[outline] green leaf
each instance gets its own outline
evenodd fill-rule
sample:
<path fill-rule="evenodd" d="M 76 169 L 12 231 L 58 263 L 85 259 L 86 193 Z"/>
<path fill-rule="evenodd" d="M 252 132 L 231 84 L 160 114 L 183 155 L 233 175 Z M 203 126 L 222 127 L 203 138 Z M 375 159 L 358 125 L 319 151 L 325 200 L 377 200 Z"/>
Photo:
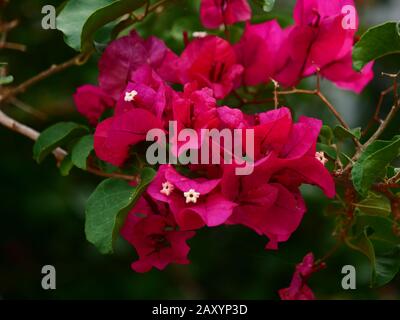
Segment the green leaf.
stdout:
<path fill-rule="evenodd" d="M 372 270 L 371 275 L 371 286 L 376 287 L 382 286 L 390 282 L 400 270 L 400 238 L 396 237 L 392 232 L 393 220 L 385 217 L 373 216 L 364 216 L 357 216 L 355 224 L 352 231 L 352 236 L 346 240 L 347 244 L 352 248 L 358 250 L 368 257 L 371 263 Z"/>
<path fill-rule="evenodd" d="M 147 186 L 153 179 L 156 173 L 152 168 L 145 168 L 142 173 L 140 184 L 135 187 L 130 186 L 128 182 L 116 179 L 109 179 L 102 181 L 88 200 L 86 208 L 86 214 L 85 231 L 87 240 L 96 246 L 101 253 L 105 254 L 113 252 L 113 245 L 120 228 L 124 221 L 128 213 Z"/>
<path fill-rule="evenodd" d="M 41 134 L 34 145 L 33 152 L 33 156 L 35 160 L 40 164 L 48 154 L 49 155 L 53 150 L 62 145 L 70 141 L 75 138 L 79 137 L 87 133 L 88 129 L 84 126 L 71 122 L 60 122 L 48 128 L 44 131 Z"/>
<path fill-rule="evenodd" d="M 386 22 L 386 23 L 373 27 L 367 30 L 353 48 L 353 65 L 356 70 L 360 71 L 367 63 L 387 55 L 396 53 L 400 53 L 400 34 L 398 33 L 397 22 Z"/>
<path fill-rule="evenodd" d="M 7 75 L 9 76 L 0 76 L 0 85 L 6 85 L 12 83 L 14 81 L 14 77 L 11 75 Z"/>
<path fill-rule="evenodd" d="M 71 47 L 77 51 L 81 51 L 81 37 L 82 31 L 86 22 L 89 18 L 95 11 L 108 5 L 113 2 L 111 0 L 69 0 L 60 13 L 57 18 L 57 29 L 63 32 L 65 42 Z"/>
<path fill-rule="evenodd" d="M 337 152 L 335 148 L 331 146 L 320 143 L 317 143 L 317 149 L 318 151 L 322 151 L 327 154 L 330 158 L 335 159 L 337 158 Z"/>
<path fill-rule="evenodd" d="M 352 171 L 352 178 L 354 186 L 359 193 L 366 196 L 369 189 L 374 182 L 379 178 L 383 178 L 385 175 L 387 166 L 399 155 L 400 147 L 400 136 L 396 136 L 390 141 L 382 141 L 378 140 L 374 142 L 365 149 L 360 158 L 354 165 Z"/>
<path fill-rule="evenodd" d="M 256 3 L 262 7 L 262 9 L 266 12 L 271 12 L 275 4 L 275 0 L 257 0 Z"/>
<path fill-rule="evenodd" d="M 130 13 L 143 5 L 147 0 L 119 0 L 115 1 L 111 0 L 70 0 L 66 5 L 57 18 L 57 28 L 64 33 L 65 41 L 67 44 L 77 51 L 86 51 L 92 49 L 96 33 L 105 26 L 108 25 L 108 28 L 101 30 L 103 40 L 109 40 L 111 31 L 110 24 L 125 14 Z"/>
<path fill-rule="evenodd" d="M 369 194 L 367 198 L 356 204 L 354 205 L 363 213 L 369 215 L 387 216 L 390 214 L 391 210 L 391 206 L 390 202 L 387 198 L 382 195 L 371 192 Z"/>
<path fill-rule="evenodd" d="M 323 125 L 321 129 L 319 137 L 321 142 L 324 144 L 329 145 L 331 145 L 333 140 L 334 136 L 332 129 L 328 126 L 327 125 Z"/>
<path fill-rule="evenodd" d="M 362 253 L 369 259 L 372 267 L 372 273 L 371 280 L 375 275 L 375 270 L 376 260 L 375 251 L 372 243 L 368 236 L 368 233 L 372 231 L 368 227 L 364 227 L 360 233 L 359 233 L 354 237 L 346 240 L 346 244 L 347 243 L 349 247 Z"/>
<path fill-rule="evenodd" d="M 59 169 L 62 176 L 68 176 L 70 172 L 73 167 L 73 164 L 71 159 L 71 155 L 69 153 L 62 161 Z"/>
<path fill-rule="evenodd" d="M 94 40 L 94 36 L 97 30 L 100 30 L 100 28 L 107 25 L 127 13 L 130 13 L 144 5 L 146 2 L 146 0 L 119 0 L 121 1 L 116 1 L 96 11 L 89 17 L 84 26 L 82 30 L 81 39 L 81 45 L 82 51 L 92 48 Z M 102 31 L 103 33 L 103 39 L 105 32 L 107 37 L 111 35 L 112 28 L 107 28 L 107 32 Z"/>
<path fill-rule="evenodd" d="M 339 125 L 334 128 L 334 133 L 335 137 L 339 140 L 344 140 L 348 138 L 355 138 L 359 140 L 361 137 L 361 128 L 359 127 L 349 130 Z"/>
<path fill-rule="evenodd" d="M 375 270 L 376 268 L 375 277 L 371 285 L 375 287 L 380 287 L 385 285 L 391 281 L 396 275 L 399 271 L 400 267 L 400 246 L 395 246 L 391 250 L 381 254 L 377 256 Z"/>
<path fill-rule="evenodd" d="M 79 139 L 79 140 L 75 145 L 72 150 L 72 164 L 81 169 L 86 170 L 87 166 L 87 159 L 94 148 L 94 140 L 93 135 L 87 135 L 83 137 Z"/>

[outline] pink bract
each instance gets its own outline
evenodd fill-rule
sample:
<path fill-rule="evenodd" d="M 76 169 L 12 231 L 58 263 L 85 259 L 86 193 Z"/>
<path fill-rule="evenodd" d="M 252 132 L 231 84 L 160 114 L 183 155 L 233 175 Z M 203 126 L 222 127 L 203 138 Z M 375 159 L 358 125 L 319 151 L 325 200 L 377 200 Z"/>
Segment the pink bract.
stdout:
<path fill-rule="evenodd" d="M 251 19 L 251 8 L 247 1 L 248 0 L 202 0 L 200 8 L 200 18 L 202 23 L 204 27 L 213 29 L 221 26 L 222 25 L 231 25 L 237 22 L 246 21 Z"/>
<path fill-rule="evenodd" d="M 190 82 L 196 81 L 200 88 L 207 87 L 212 89 L 214 94 L 215 98 L 220 99 L 228 95 L 231 91 L 239 86 L 240 82 L 240 77 L 243 71 L 243 68 L 237 61 L 236 55 L 230 43 L 223 39 L 216 36 L 206 36 L 208 37 L 195 39 L 187 46 L 180 57 L 178 65 L 180 74 L 180 80 L 183 85 Z"/>

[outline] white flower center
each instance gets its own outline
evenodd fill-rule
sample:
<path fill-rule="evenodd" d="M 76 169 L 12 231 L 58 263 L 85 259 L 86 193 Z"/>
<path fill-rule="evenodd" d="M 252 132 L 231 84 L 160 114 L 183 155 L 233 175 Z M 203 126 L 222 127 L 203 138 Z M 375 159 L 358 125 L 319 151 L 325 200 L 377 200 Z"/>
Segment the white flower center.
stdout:
<path fill-rule="evenodd" d="M 320 161 L 324 166 L 328 161 L 329 160 L 325 157 L 325 153 L 323 152 L 316 152 L 315 157 L 318 161 Z"/>
<path fill-rule="evenodd" d="M 195 191 L 194 189 L 190 189 L 189 191 L 185 192 L 184 191 L 184 195 L 186 199 L 186 203 L 191 203 L 189 202 L 196 203 L 197 203 L 197 199 L 200 197 L 200 193 Z"/>
<path fill-rule="evenodd" d="M 193 32 L 192 35 L 195 38 L 203 38 L 207 36 L 208 34 L 207 32 L 203 31 L 195 31 L 197 32 Z"/>
<path fill-rule="evenodd" d="M 126 91 L 125 96 L 124 100 L 127 102 L 129 102 L 133 101 L 138 94 L 138 92 L 134 90 L 133 90 L 129 92 L 127 92 Z"/>
<path fill-rule="evenodd" d="M 162 190 L 161 188 L 160 193 L 165 194 L 163 195 L 169 196 L 172 192 L 174 189 L 174 185 L 167 181 L 163 183 L 162 184 Z"/>

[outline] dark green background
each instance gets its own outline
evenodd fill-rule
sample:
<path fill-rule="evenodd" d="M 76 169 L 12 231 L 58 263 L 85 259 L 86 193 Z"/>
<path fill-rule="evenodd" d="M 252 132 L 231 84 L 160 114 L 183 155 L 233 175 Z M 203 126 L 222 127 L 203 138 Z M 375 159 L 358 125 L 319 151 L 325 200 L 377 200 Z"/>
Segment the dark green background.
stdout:
<path fill-rule="evenodd" d="M 335 243 L 331 235 L 334 225 L 334 219 L 325 215 L 323 209 L 328 202 L 319 190 L 311 187 L 304 188 L 304 193 L 309 209 L 300 227 L 289 241 L 281 246 L 277 252 L 263 250 L 267 240 L 242 227 L 223 227 L 200 230 L 190 243 L 192 249 L 189 256 L 192 263 L 187 266 L 170 266 L 163 272 L 154 270 L 146 274 L 137 274 L 130 269 L 130 264 L 136 257 L 134 250 L 121 239 L 113 256 L 102 256 L 84 238 L 84 209 L 86 200 L 100 180 L 75 168 L 69 177 L 61 177 L 51 157 L 39 166 L 32 159 L 32 142 L 1 127 L 0 138 L 0 298 L 56 299 L 75 298 L 127 299 L 150 298 L 213 298 L 278 299 L 277 291 L 289 284 L 295 264 L 311 251 L 319 257 L 325 254 Z M 0 50 L 0 61 L 8 62 L 10 74 L 14 75 L 17 84 L 53 64 L 61 62 L 73 56 L 74 52 L 64 44 L 62 34 L 57 31 L 41 30 L 41 7 L 46 4 L 58 5 L 63 1 L 12 1 L 6 10 L 0 13 L 4 20 L 18 18 L 22 24 L 9 34 L 10 41 L 24 43 L 29 48 L 26 53 L 4 50 Z M 10 105 L 2 106 L 5 112 L 40 130 L 57 121 L 69 119 L 84 122 L 74 109 L 72 94 L 77 87 L 85 83 L 96 83 L 98 53 L 84 67 L 75 67 L 44 81 L 20 96 L 21 100 L 48 114 L 47 120 L 38 120 Z M 369 289 L 369 264 L 364 256 L 347 248 L 341 248 L 328 263 L 328 268 L 312 277 L 310 284 L 319 299 L 400 298 L 399 279 L 382 289 Z M 323 83 L 324 91 L 353 126 L 364 124 L 373 112 L 380 92 L 389 85 L 388 80 L 379 76 L 380 71 L 394 72 L 400 69 L 397 57 L 387 57 L 375 66 L 377 77 L 361 96 L 340 90 L 327 82 Z M 161 16 L 153 15 L 139 27 L 142 35 L 156 34 L 166 40 L 174 50 L 182 50 L 182 31 L 200 31 L 201 27 L 196 13 L 198 1 L 182 1 L 166 9 Z M 286 102 L 299 114 L 321 117 L 328 124 L 334 124 L 334 120 L 317 99 L 295 96 Z M 341 267 L 347 264 L 355 265 L 357 272 L 357 290 L 347 292 L 341 289 Z M 57 290 L 44 291 L 41 287 L 41 267 L 47 264 L 54 265 L 57 271 Z M 367 21 L 374 21 L 374 10 L 389 8 L 388 1 L 361 1 L 360 10 Z M 290 8 L 295 2 L 278 0 L 272 15 L 280 16 L 281 23 L 290 23 Z M 305 81 L 305 86 L 313 87 L 315 79 Z M 263 21 L 269 15 L 258 15 L 254 19 Z M 392 126 L 393 131 L 398 128 L 398 117 Z M 364 22 L 363 31 L 369 25 Z M 388 97 L 386 109 L 391 101 Z M 239 29 L 235 27 L 234 36 Z"/>

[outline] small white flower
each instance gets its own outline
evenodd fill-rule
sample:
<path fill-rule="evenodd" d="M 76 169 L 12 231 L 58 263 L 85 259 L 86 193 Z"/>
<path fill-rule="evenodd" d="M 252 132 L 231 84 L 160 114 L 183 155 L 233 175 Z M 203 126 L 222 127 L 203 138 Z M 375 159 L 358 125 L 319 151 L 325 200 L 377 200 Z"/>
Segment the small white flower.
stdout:
<path fill-rule="evenodd" d="M 184 195 L 186 199 L 186 203 L 191 203 L 189 202 L 196 203 L 197 203 L 197 199 L 200 197 L 200 193 L 195 191 L 194 189 L 190 189 L 189 191 L 185 192 L 184 191 Z"/>
<path fill-rule="evenodd" d="M 329 160 L 325 157 L 325 153 L 323 152 L 316 152 L 315 157 L 318 161 L 320 161 L 324 166 L 328 161 Z"/>
<path fill-rule="evenodd" d="M 127 92 L 126 91 L 125 96 L 124 100 L 127 102 L 130 102 L 134 100 L 138 93 L 137 91 L 133 90 L 129 92 Z"/>
<path fill-rule="evenodd" d="M 161 188 L 160 193 L 165 194 L 163 195 L 169 196 L 172 192 L 174 189 L 174 185 L 167 181 L 163 183 L 162 184 L 162 190 Z"/>
<path fill-rule="evenodd" d="M 208 34 L 207 32 L 203 31 L 195 31 L 197 32 L 193 32 L 192 35 L 195 38 L 203 38 L 207 36 Z"/>

